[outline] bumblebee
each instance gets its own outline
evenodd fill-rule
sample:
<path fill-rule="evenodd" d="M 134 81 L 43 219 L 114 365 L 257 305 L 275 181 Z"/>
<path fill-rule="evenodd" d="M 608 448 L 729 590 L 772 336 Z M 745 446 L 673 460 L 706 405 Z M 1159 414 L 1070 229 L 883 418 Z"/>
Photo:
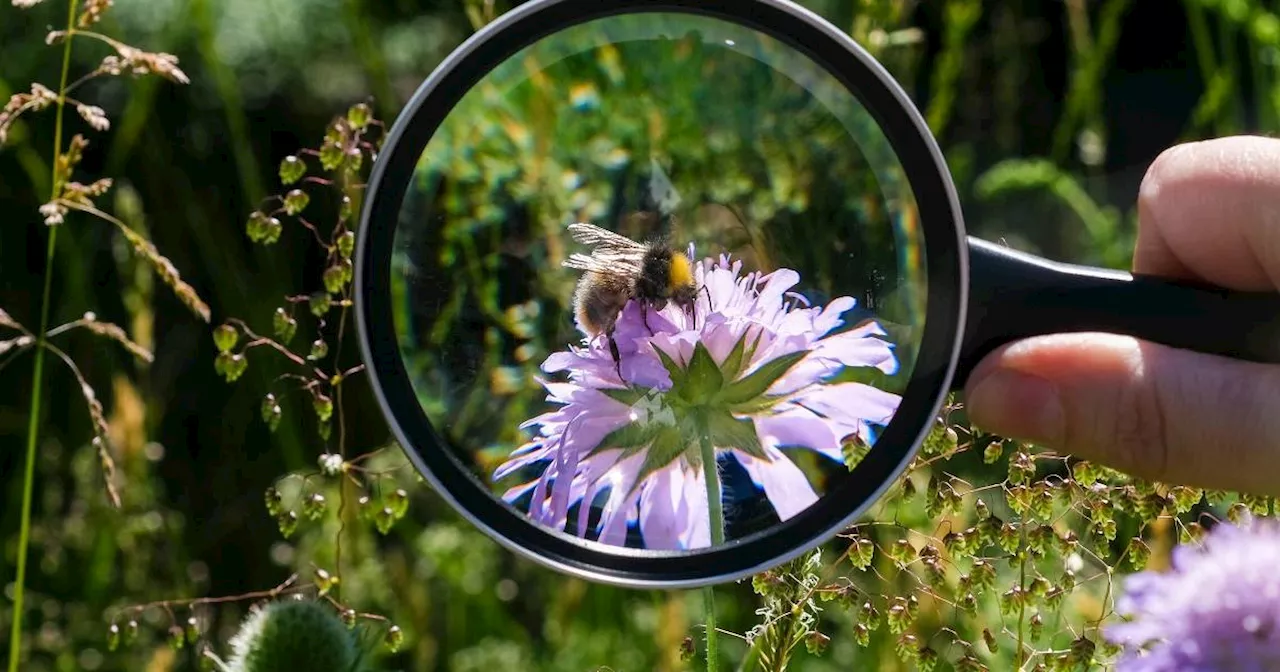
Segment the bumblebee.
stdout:
<path fill-rule="evenodd" d="M 587 223 L 574 223 L 567 227 L 575 242 L 592 247 L 590 254 L 573 253 L 563 266 L 584 271 L 574 293 L 574 312 L 579 327 L 593 338 L 601 334 L 606 335 L 614 362 L 620 376 L 620 357 L 613 333 L 617 318 L 629 300 L 636 299 L 639 303 L 647 326 L 647 309 L 663 310 L 670 301 L 686 310 L 691 310 L 697 293 L 691 259 L 662 240 L 653 240 L 642 243 Z"/>

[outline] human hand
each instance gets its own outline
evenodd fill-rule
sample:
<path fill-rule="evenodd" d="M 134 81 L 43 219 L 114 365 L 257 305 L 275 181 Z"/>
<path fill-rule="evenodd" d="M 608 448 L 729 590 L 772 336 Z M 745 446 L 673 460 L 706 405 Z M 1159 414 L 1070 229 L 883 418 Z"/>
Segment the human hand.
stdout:
<path fill-rule="evenodd" d="M 1041 336 L 1008 344 L 985 357 L 968 379 L 965 399 L 971 421 L 985 430 L 1094 461 L 1149 480 L 1267 495 L 1280 495 L 1280 366 L 1254 363 L 1180 350 L 1125 336 L 1083 333 Z M 1175 146 L 1158 156 L 1146 173 L 1138 196 L 1139 228 L 1133 266 L 1136 273 L 1205 282 L 1232 289 L 1280 291 L 1280 140 L 1246 135 Z"/>

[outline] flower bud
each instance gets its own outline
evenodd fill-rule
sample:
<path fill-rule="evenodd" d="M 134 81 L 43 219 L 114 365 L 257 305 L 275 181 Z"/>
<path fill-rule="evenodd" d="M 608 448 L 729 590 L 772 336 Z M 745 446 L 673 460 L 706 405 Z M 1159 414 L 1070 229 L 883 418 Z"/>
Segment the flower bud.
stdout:
<path fill-rule="evenodd" d="M 310 672 L 334 672 L 358 669 L 362 655 L 360 643 L 333 610 L 322 601 L 305 599 L 299 594 L 295 599 L 281 599 L 251 613 L 234 637 L 234 655 L 226 667 L 232 670 L 251 672 L 262 670 L 306 670 Z"/>
<path fill-rule="evenodd" d="M 317 521 L 322 517 L 327 507 L 327 503 L 323 494 L 317 492 L 311 494 L 306 500 L 304 504 L 304 514 L 310 521 Z"/>
<path fill-rule="evenodd" d="M 318 461 L 321 473 L 327 477 L 331 477 L 339 475 L 344 469 L 346 465 L 343 459 L 340 455 L 332 453 L 326 453 L 321 455 Z"/>
<path fill-rule="evenodd" d="M 327 595 L 339 582 L 339 578 L 335 575 L 331 575 L 328 571 L 322 568 L 316 568 L 314 574 L 314 582 L 318 590 L 318 594 L 321 596 Z"/>
<path fill-rule="evenodd" d="M 682 662 L 687 662 L 693 659 L 696 653 L 696 646 L 693 638 L 689 636 L 685 636 L 682 641 L 680 648 L 680 658 Z"/>
<path fill-rule="evenodd" d="M 273 516 L 279 516 L 283 511 L 283 499 L 281 493 L 274 487 L 268 487 L 265 492 L 265 502 L 268 513 Z"/>
<path fill-rule="evenodd" d="M 1146 543 L 1139 537 L 1135 537 L 1131 539 L 1126 552 L 1128 561 L 1131 567 L 1135 570 L 1142 570 L 1146 565 L 1150 556 L 1150 549 Z"/>
<path fill-rule="evenodd" d="M 318 317 L 322 317 L 329 312 L 331 305 L 331 299 L 328 293 L 322 292 L 315 292 L 309 298 L 309 306 L 312 314 Z"/>
<path fill-rule="evenodd" d="M 975 510 L 978 520 L 985 520 L 991 516 L 991 511 L 988 505 L 980 498 L 978 498 L 975 503 Z"/>
<path fill-rule="evenodd" d="M 322 146 L 319 152 L 319 158 L 322 166 L 325 170 L 332 171 L 341 165 L 344 156 L 342 146 L 336 142 L 330 141 L 326 141 Z"/>
<path fill-rule="evenodd" d="M 849 556 L 852 564 L 857 568 L 864 571 L 871 563 L 874 555 L 875 545 L 871 540 L 864 537 L 857 536 L 850 548 Z"/>
<path fill-rule="evenodd" d="M 296 531 L 299 519 L 295 511 L 290 510 L 283 513 L 278 517 L 277 521 L 280 533 L 286 539 L 290 538 Z"/>
<path fill-rule="evenodd" d="M 326 289 L 329 293 L 334 294 L 341 292 L 345 284 L 345 273 L 340 265 L 335 265 L 327 268 L 322 275 L 322 279 Z"/>
<path fill-rule="evenodd" d="M 239 339 L 239 332 L 233 325 L 224 323 L 214 330 L 213 338 L 217 350 L 221 353 L 229 352 L 237 343 Z"/>
<path fill-rule="evenodd" d="M 811 654 L 816 655 L 820 655 L 825 651 L 831 640 L 828 636 L 820 632 L 815 631 L 809 633 L 805 638 L 805 643 L 807 651 Z"/>
<path fill-rule="evenodd" d="M 228 352 L 222 352 L 215 359 L 215 371 L 221 374 L 227 382 L 234 382 L 243 374 L 247 367 L 247 359 L 241 354 L 235 354 Z"/>
<path fill-rule="evenodd" d="M 297 328 L 297 321 L 282 307 L 278 307 L 273 316 L 273 326 L 274 332 L 278 340 L 283 344 L 287 345 L 293 337 Z"/>
<path fill-rule="evenodd" d="M 298 156 L 291 155 L 285 157 L 281 162 L 279 169 L 279 176 L 283 184 L 288 185 L 295 183 L 305 175 L 306 171 L 306 165 Z"/>
<path fill-rule="evenodd" d="M 375 515 L 375 526 L 380 534 L 386 535 L 393 526 L 396 520 L 393 510 L 389 507 L 382 507 Z"/>
<path fill-rule="evenodd" d="M 407 492 L 403 489 L 397 489 L 388 496 L 389 504 L 394 516 L 397 520 L 403 517 L 407 512 L 409 501 Z"/>
<path fill-rule="evenodd" d="M 321 423 L 327 422 L 332 415 L 333 411 L 333 402 L 329 397 L 323 394 L 316 394 L 313 398 L 313 409 Z"/>
<path fill-rule="evenodd" d="M 862 623 L 857 623 L 854 628 L 855 640 L 860 647 L 867 647 L 870 643 L 870 628 L 866 625 Z"/>
<path fill-rule="evenodd" d="M 344 259 L 350 259 L 354 249 L 355 239 L 355 233 L 349 230 L 342 232 L 337 239 L 336 247 L 340 257 Z M 349 198 L 346 200 L 349 202 Z"/>
<path fill-rule="evenodd" d="M 361 131 L 367 127 L 371 120 L 372 115 L 370 107 L 364 103 L 359 103 L 349 108 L 347 112 L 347 120 L 351 127 L 356 130 Z"/>
<path fill-rule="evenodd" d="M 393 653 L 398 651 L 403 644 L 404 638 L 402 630 L 397 625 L 392 625 L 386 634 L 384 640 L 386 646 L 389 651 Z"/>
<path fill-rule="evenodd" d="M 995 441 L 985 446 L 983 454 L 983 460 L 985 464 L 993 464 L 1000 459 L 1003 452 L 1003 442 L 999 441 Z"/>
<path fill-rule="evenodd" d="M 985 645 L 992 654 L 998 653 L 999 647 L 996 639 L 989 628 L 984 628 L 982 635 Z"/>

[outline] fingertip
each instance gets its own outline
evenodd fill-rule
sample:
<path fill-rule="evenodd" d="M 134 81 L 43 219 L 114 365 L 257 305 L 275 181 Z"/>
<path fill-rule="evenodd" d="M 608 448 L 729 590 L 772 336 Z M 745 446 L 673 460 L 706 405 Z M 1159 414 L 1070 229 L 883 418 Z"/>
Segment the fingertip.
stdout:
<path fill-rule="evenodd" d="M 1196 278 L 1231 288 L 1251 290 L 1274 290 L 1280 277 L 1280 228 L 1274 215 L 1280 183 L 1280 139 L 1257 136 L 1234 136 L 1175 145 L 1159 154 L 1146 170 L 1137 198 L 1139 225 L 1134 257 L 1135 272 L 1181 278 Z"/>
<path fill-rule="evenodd" d="M 1131 375 L 1132 368 L 1129 344 L 1132 340 L 1105 334 L 1063 333 L 1024 339 L 998 348 L 982 360 L 974 370 L 965 386 L 966 407 L 973 422 L 985 430 L 1011 438 L 1051 446 L 1061 446 L 1068 441 L 1068 405 L 1073 405 L 1081 389 L 1090 385 L 1090 381 L 1081 379 L 1082 374 L 1095 381 Z"/>
<path fill-rule="evenodd" d="M 1022 340 L 994 351 L 975 369 L 966 386 L 965 406 L 973 423 L 987 431 L 1104 464 L 1139 477 L 1210 488 L 1280 494 L 1280 483 L 1272 477 L 1280 468 L 1280 414 L 1276 405 L 1280 395 L 1280 367 L 1236 360 L 1167 347 L 1124 336 L 1096 333 L 1050 335 Z"/>
<path fill-rule="evenodd" d="M 1050 380 L 1013 369 L 997 367 L 990 367 L 983 375 L 973 377 L 966 389 L 966 407 L 971 421 L 986 430 L 1003 436 L 1031 443 L 1053 445 L 1061 442 L 1064 429 L 1064 418 L 1058 389 Z"/>

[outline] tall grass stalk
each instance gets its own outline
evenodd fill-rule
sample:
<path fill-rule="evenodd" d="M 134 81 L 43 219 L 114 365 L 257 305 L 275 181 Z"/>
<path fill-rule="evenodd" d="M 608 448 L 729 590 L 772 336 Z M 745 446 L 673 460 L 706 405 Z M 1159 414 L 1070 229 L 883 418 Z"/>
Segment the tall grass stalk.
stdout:
<path fill-rule="evenodd" d="M 26 562 L 30 538 L 31 509 L 34 481 L 34 467 L 43 392 L 43 367 L 50 308 L 50 300 L 53 262 L 58 226 L 51 226 L 48 235 L 39 327 L 36 333 L 36 343 L 25 460 L 20 527 L 8 667 L 9 672 L 18 672 L 21 653 L 21 639 Z M 79 0 L 68 0 L 67 28 L 68 36 L 64 42 L 63 57 L 55 116 L 54 156 L 50 200 L 56 199 L 60 192 L 58 164 L 56 157 L 61 153 L 65 102 L 74 29 Z"/>

